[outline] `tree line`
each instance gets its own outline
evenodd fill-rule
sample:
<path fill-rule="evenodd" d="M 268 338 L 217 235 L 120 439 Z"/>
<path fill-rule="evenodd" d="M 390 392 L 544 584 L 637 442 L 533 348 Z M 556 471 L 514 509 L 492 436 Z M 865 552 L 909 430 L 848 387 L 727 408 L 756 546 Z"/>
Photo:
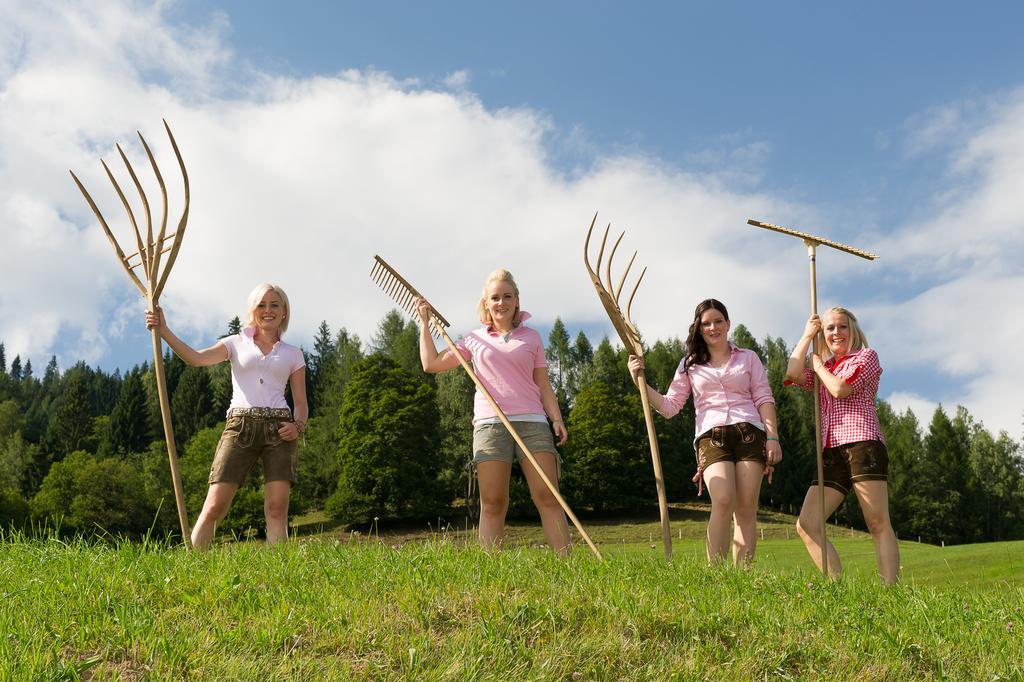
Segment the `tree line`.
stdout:
<path fill-rule="evenodd" d="M 299 452 L 299 481 L 293 492 L 291 513 L 322 508 L 339 522 L 351 525 L 383 520 L 416 521 L 459 518 L 474 511 L 470 485 L 473 384 L 462 370 L 427 376 L 420 368 L 417 326 L 391 310 L 367 344 L 343 327 L 334 331 L 323 321 L 306 356 L 310 419 Z M 137 537 L 147 533 L 176 534 L 177 522 L 154 374 L 148 362 L 110 374 L 80 362 L 62 372 L 54 356 L 38 378 L 29 360 L 16 357 L 8 363 L 0 341 L 0 526 L 83 534 Z M 925 428 L 909 409 L 899 413 L 881 399 L 876 404 L 890 454 L 889 492 L 893 524 L 900 538 L 951 544 L 1024 538 L 1024 460 L 1021 443 L 1004 432 L 994 436 L 962 406 L 949 413 L 940 405 Z M 562 493 L 579 514 L 654 513 L 656 494 L 639 394 L 628 378 L 626 351 L 604 338 L 595 348 L 582 331 L 573 338 L 557 319 L 545 346 L 550 377 L 571 437 L 563 448 Z M 179 459 L 191 519 L 201 509 L 209 469 L 231 395 L 230 365 L 190 368 L 167 350 L 164 360 Z M 734 327 L 733 342 L 758 353 L 766 367 L 776 400 L 784 459 L 771 485 L 762 486 L 761 505 L 796 513 L 815 471 L 813 395 L 782 385 L 789 352 L 782 338 L 758 340 L 741 324 Z M 655 417 L 670 502 L 695 500 L 692 402 L 673 420 Z M 261 479 L 256 471 L 241 489 L 221 530 L 258 534 L 263 522 Z M 664 393 L 685 350 L 677 337 L 647 346 L 647 381 Z M 525 481 L 515 468 L 510 514 L 533 514 Z M 840 507 L 836 522 L 864 528 L 856 502 Z M 234 318 L 225 333 L 238 333 L 241 324 Z"/>

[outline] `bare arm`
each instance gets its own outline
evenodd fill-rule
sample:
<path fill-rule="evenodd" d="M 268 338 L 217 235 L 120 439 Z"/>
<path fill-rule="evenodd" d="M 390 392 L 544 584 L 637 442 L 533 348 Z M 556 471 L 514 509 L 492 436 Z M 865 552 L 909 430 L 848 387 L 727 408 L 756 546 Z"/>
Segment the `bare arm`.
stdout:
<path fill-rule="evenodd" d="M 639 374 L 640 370 L 644 369 L 644 359 L 630 354 L 628 362 L 629 369 L 634 385 L 639 386 Z M 656 411 L 661 412 L 663 407 L 664 397 L 656 390 L 649 385 L 645 384 L 645 386 L 650 404 Z"/>
<path fill-rule="evenodd" d="M 417 298 L 415 304 L 421 321 L 419 349 L 422 368 L 426 373 L 433 374 L 447 371 L 459 365 L 458 359 L 447 349 L 439 353 L 431 335 L 429 326 L 432 308 L 424 298 Z"/>
<path fill-rule="evenodd" d="M 146 324 L 148 329 L 158 329 L 161 337 L 182 360 L 187 364 L 194 367 L 201 367 L 214 365 L 229 359 L 227 347 L 219 342 L 207 348 L 197 351 L 176 336 L 166 324 L 162 310 L 159 305 L 155 311 L 146 310 Z"/>
<path fill-rule="evenodd" d="M 812 366 L 815 373 L 821 382 L 832 396 L 836 398 L 845 398 L 852 394 L 854 389 L 850 384 L 832 374 L 826 367 L 818 355 L 814 354 L 812 357 Z"/>
<path fill-rule="evenodd" d="M 293 402 L 293 421 L 283 423 L 278 432 L 281 438 L 287 441 L 296 440 L 305 430 L 308 417 L 308 406 L 305 379 L 305 367 L 301 367 L 291 374 L 289 380 Z"/>
<path fill-rule="evenodd" d="M 806 366 L 806 357 L 815 337 L 821 330 L 821 321 L 817 315 L 812 315 L 808 321 L 803 334 L 790 356 L 787 366 L 786 379 L 801 386 L 804 382 L 804 370 Z"/>
<path fill-rule="evenodd" d="M 558 438 L 557 445 L 562 445 L 566 442 L 568 435 L 555 394 L 552 388 L 546 366 L 533 369 L 533 378 L 539 389 L 541 400 L 547 415 L 552 421 L 555 433 Z"/>

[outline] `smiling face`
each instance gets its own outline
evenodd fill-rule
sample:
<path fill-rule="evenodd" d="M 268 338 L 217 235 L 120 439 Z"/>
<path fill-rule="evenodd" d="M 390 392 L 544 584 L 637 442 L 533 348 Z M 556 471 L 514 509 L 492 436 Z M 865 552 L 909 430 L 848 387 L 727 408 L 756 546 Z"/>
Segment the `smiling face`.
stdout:
<path fill-rule="evenodd" d="M 484 305 L 486 310 L 489 314 L 495 328 L 504 331 L 510 331 L 514 326 L 514 320 L 519 304 L 519 299 L 514 287 L 509 281 L 493 280 L 487 283 L 485 290 Z"/>
<path fill-rule="evenodd" d="M 714 348 L 719 348 L 727 344 L 730 325 L 729 321 L 721 311 L 714 308 L 710 308 L 701 314 L 700 323 L 700 333 L 709 349 Z"/>
<path fill-rule="evenodd" d="M 286 305 L 277 291 L 270 289 L 263 296 L 257 304 L 253 312 L 253 321 L 262 333 L 274 336 L 278 336 L 287 314 Z"/>
<path fill-rule="evenodd" d="M 850 352 L 851 336 L 852 331 L 849 319 L 845 314 L 829 310 L 825 315 L 822 321 L 822 329 L 827 347 L 834 357 L 840 358 Z"/>

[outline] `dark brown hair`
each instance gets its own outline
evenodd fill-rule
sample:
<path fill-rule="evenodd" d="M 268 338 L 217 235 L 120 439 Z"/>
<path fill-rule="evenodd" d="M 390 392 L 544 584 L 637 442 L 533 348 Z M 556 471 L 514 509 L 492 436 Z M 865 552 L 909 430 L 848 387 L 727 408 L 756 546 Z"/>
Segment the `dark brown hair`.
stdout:
<path fill-rule="evenodd" d="M 721 312 L 726 321 L 730 319 L 726 307 L 719 300 L 708 298 L 699 303 L 695 309 L 693 321 L 690 326 L 686 343 L 686 353 L 684 365 L 684 371 L 688 370 L 691 365 L 707 364 L 710 360 L 710 352 L 701 332 L 701 318 L 704 312 L 712 309 Z"/>

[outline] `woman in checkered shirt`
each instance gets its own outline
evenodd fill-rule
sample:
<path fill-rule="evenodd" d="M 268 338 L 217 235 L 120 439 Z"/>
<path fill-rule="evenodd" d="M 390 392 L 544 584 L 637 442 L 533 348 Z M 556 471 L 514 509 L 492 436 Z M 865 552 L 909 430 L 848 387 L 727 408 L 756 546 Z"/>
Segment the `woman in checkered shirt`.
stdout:
<path fill-rule="evenodd" d="M 875 351 L 870 349 L 855 316 L 843 307 L 833 307 L 820 318 L 816 314 L 811 317 L 789 360 L 786 383 L 798 385 L 806 390 L 813 390 L 815 376 L 819 379 L 822 433 L 826 518 L 836 510 L 852 489 L 856 494 L 876 548 L 876 555 L 883 583 L 892 584 L 897 581 L 899 570 L 899 548 L 890 522 L 887 485 L 888 455 L 874 404 L 882 369 Z M 820 565 L 822 541 L 826 543 L 830 578 L 838 577 L 842 569 L 835 547 L 823 537 L 818 481 L 814 480 L 807 492 L 797 524 L 797 530 L 813 560 Z M 824 360 L 813 352 L 810 357 L 810 367 L 806 367 L 806 357 L 813 340 L 820 334 L 824 336 Z"/>

